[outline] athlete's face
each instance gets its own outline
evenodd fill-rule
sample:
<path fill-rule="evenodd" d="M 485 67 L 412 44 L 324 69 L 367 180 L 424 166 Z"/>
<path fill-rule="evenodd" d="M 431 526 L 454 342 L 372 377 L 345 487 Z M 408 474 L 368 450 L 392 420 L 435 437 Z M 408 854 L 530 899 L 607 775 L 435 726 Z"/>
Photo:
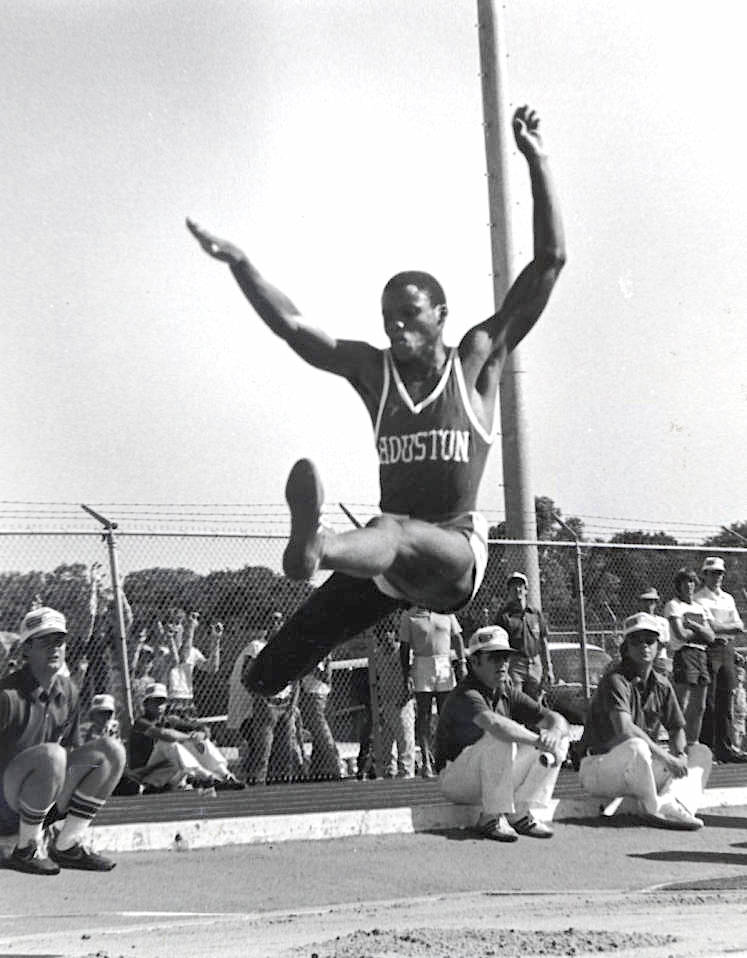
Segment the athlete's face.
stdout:
<path fill-rule="evenodd" d="M 639 631 L 631 634 L 626 638 L 628 654 L 629 658 L 641 669 L 651 664 L 655 659 L 658 649 L 658 634 L 646 631 Z"/>
<path fill-rule="evenodd" d="M 690 603 L 692 603 L 695 590 L 695 581 L 692 579 L 685 579 L 687 580 L 680 581 L 676 589 L 679 598 L 683 601 Z"/>
<path fill-rule="evenodd" d="M 382 309 L 385 331 L 391 343 L 391 348 L 395 359 L 405 362 L 422 356 L 440 341 L 447 310 L 446 305 L 433 306 L 428 293 L 411 284 L 389 288 L 382 297 Z"/>

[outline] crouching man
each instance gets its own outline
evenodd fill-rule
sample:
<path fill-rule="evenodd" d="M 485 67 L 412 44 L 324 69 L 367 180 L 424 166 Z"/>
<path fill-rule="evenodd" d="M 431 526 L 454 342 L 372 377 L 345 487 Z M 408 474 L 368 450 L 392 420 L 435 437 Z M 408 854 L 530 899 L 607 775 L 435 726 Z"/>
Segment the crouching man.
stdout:
<path fill-rule="evenodd" d="M 57 875 L 61 867 L 106 872 L 116 863 L 87 849 L 84 844 L 90 824 L 115 787 L 125 766 L 125 749 L 119 740 L 110 736 L 94 737 L 85 746 L 80 743 L 78 689 L 63 673 L 67 633 L 65 616 L 46 606 L 26 614 L 20 630 L 25 665 L 0 681 L 0 834 L 18 833 L 17 845 L 3 863 L 5 867 L 32 874 Z M 45 851 L 44 820 L 65 817 L 60 831 Z"/>
<path fill-rule="evenodd" d="M 512 686 L 509 676 L 510 657 L 519 654 L 510 646 L 507 632 L 497 625 L 479 628 L 470 638 L 467 651 L 468 673 L 446 699 L 438 723 L 436 741 L 436 763 L 442 795 L 454 803 L 479 805 L 482 809 L 475 828 L 481 836 L 500 842 L 513 842 L 521 835 L 549 839 L 554 831 L 543 819 L 549 818 L 549 807 L 558 772 L 568 751 L 568 725 L 562 716 L 541 706 L 533 699 Z"/>
<path fill-rule="evenodd" d="M 667 678 L 653 668 L 659 645 L 659 625 L 656 618 L 646 613 L 636 613 L 624 621 L 620 664 L 601 679 L 590 706 L 583 738 L 587 753 L 580 765 L 580 780 L 584 789 L 593 795 L 611 799 L 627 796 L 637 798 L 648 823 L 660 827 L 689 830 L 700 829 L 704 823 L 695 815 L 710 773 L 712 761 L 710 750 L 697 742 L 687 746 L 684 718 L 673 689 Z M 662 725 L 669 732 L 669 749 L 659 744 L 659 735 Z"/>

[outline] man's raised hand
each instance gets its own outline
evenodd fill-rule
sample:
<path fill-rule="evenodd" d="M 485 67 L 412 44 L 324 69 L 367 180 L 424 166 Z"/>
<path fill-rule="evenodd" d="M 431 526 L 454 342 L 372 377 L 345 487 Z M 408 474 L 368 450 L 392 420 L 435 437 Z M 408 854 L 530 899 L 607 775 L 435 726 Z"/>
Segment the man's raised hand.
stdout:
<path fill-rule="evenodd" d="M 238 247 L 209 233 L 193 221 L 187 218 L 186 223 L 188 229 L 198 241 L 205 252 L 212 257 L 222 262 L 226 262 L 230 265 L 237 265 L 246 259 L 243 253 Z"/>
<path fill-rule="evenodd" d="M 543 156 L 545 152 L 541 135 L 539 131 L 540 120 L 536 112 L 525 104 L 515 111 L 513 119 L 513 128 L 515 140 L 518 148 L 527 158 L 534 156 Z"/>

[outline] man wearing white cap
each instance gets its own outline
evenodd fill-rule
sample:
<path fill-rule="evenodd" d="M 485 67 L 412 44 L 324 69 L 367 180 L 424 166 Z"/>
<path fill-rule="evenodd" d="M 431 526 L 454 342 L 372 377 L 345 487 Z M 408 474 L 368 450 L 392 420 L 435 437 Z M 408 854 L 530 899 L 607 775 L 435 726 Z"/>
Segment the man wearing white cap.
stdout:
<path fill-rule="evenodd" d="M 555 684 L 547 640 L 548 630 L 542 613 L 528 604 L 528 579 L 524 573 L 516 571 L 509 576 L 507 582 L 507 600 L 498 613 L 497 622 L 508 634 L 511 647 L 520 654 L 513 656 L 509 665 L 510 676 L 514 685 L 535 699 L 539 699 L 544 686 Z"/>
<path fill-rule="evenodd" d="M 653 667 L 667 676 L 671 668 L 671 663 L 668 658 L 667 651 L 670 641 L 670 631 L 668 619 L 657 614 L 656 610 L 661 598 L 657 589 L 651 586 L 638 595 L 638 611 L 645 612 L 652 616 L 658 624 L 660 633 L 659 649 Z"/>
<path fill-rule="evenodd" d="M 84 745 L 80 745 L 78 688 L 63 673 L 67 633 L 65 616 L 53 609 L 42 606 L 26 614 L 19 635 L 24 644 L 25 666 L 0 681 L 0 834 L 18 833 L 17 845 L 3 864 L 9 868 L 37 875 L 56 875 L 61 867 L 97 871 L 109 871 L 116 863 L 87 849 L 83 843 L 94 816 L 105 803 L 120 778 L 125 764 L 125 750 L 119 739 L 102 736 Z M 45 820 L 54 808 L 65 816 L 62 827 L 45 855 L 43 835 Z"/>
<path fill-rule="evenodd" d="M 725 563 L 721 557 L 709 556 L 704 559 L 701 569 L 703 584 L 694 594 L 694 601 L 708 610 L 712 618 L 711 626 L 715 635 L 715 642 L 707 649 L 708 665 L 711 678 L 701 732 L 701 740 L 710 746 L 718 762 L 747 762 L 747 756 L 735 746 L 733 730 L 733 695 L 737 685 L 736 668 L 733 640 L 744 633 L 744 625 L 736 607 L 733 596 L 722 589 L 725 573 Z"/>
<path fill-rule="evenodd" d="M 610 799 L 627 796 L 637 799 L 649 823 L 656 826 L 688 830 L 698 830 L 704 823 L 695 816 L 712 765 L 709 748 L 697 743 L 687 747 L 684 718 L 672 686 L 667 679 L 652 667 L 658 650 L 660 632 L 655 618 L 646 613 L 636 613 L 625 620 L 623 628 L 622 661 L 602 677 L 590 705 L 584 732 L 587 753 L 580 763 L 580 778 L 583 788 L 592 795 Z M 659 732 L 662 726 L 669 732 L 669 750 L 658 743 Z"/>
<path fill-rule="evenodd" d="M 482 808 L 475 828 L 483 837 L 502 842 L 514 841 L 521 835 L 548 839 L 554 832 L 544 819 L 549 819 L 549 807 L 558 772 L 568 751 L 568 725 L 562 716 L 539 705 L 537 701 L 513 686 L 509 677 L 509 660 L 518 653 L 511 648 L 506 631 L 497 625 L 479 628 L 470 638 L 467 651 L 469 666 L 468 674 L 446 700 L 438 724 L 436 740 L 436 766 L 443 795 L 454 803 L 478 805 Z"/>

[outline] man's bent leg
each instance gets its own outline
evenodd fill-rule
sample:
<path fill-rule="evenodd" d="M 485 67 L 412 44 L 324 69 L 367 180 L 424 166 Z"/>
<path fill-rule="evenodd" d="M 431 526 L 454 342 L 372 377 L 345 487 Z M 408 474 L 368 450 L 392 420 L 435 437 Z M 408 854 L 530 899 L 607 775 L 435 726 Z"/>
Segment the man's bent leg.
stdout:
<path fill-rule="evenodd" d="M 662 762 L 654 758 L 653 767 L 655 779 L 660 792 L 660 803 L 667 803 L 670 799 L 680 803 L 693 817 L 703 802 L 703 793 L 711 773 L 713 759 L 709 747 L 696 742 L 688 750 L 688 775 L 682 778 L 672 778 Z"/>
<path fill-rule="evenodd" d="M 82 843 L 95 816 L 103 806 L 122 776 L 126 760 L 125 748 L 119 739 L 102 737 L 73 750 L 68 754 L 68 768 L 65 784 L 57 802 L 59 810 L 67 813 L 62 827 L 50 852 L 50 856 L 61 866 L 86 870 L 104 871 L 113 868 L 115 863 L 103 857 L 84 850 Z"/>
<path fill-rule="evenodd" d="M 579 772 L 582 787 L 590 794 L 604 798 L 614 798 L 618 796 L 629 796 L 638 799 L 646 812 L 652 815 L 657 815 L 659 807 L 659 798 L 653 771 L 651 751 L 647 744 L 639 739 L 628 739 L 605 754 L 586 756 L 581 762 Z"/>
<path fill-rule="evenodd" d="M 512 769 L 516 751 L 514 743 L 502 741 L 486 733 L 478 742 L 464 749 L 454 761 L 448 763 L 438 776 L 442 794 L 449 800 L 458 804 L 480 804 L 484 815 L 493 816 L 515 812 L 514 803 Z"/>
<path fill-rule="evenodd" d="M 272 638 L 256 659 L 248 675 L 248 686 L 250 690 L 266 696 L 276 694 L 290 682 L 305 674 L 335 647 L 357 635 L 403 604 L 398 600 L 382 594 L 371 580 L 359 579 L 340 573 L 335 573 L 321 585 Z"/>
<path fill-rule="evenodd" d="M 518 747 L 513 767 L 514 799 L 516 817 L 529 815 L 543 820 L 551 819 L 551 802 L 554 789 L 565 754 L 554 765 L 544 766 L 540 760 L 540 752 L 532 746 L 522 745 Z M 566 740 L 566 752 L 569 744 Z"/>
<path fill-rule="evenodd" d="M 44 819 L 57 799 L 64 785 L 67 763 L 67 752 L 54 742 L 30 747 L 14 757 L 6 768 L 2 783 L 5 805 L 17 816 L 14 823 L 10 814 L 6 823 L 9 827 L 17 822 L 18 832 L 18 848 L 24 848 L 30 844 L 41 842 Z"/>

